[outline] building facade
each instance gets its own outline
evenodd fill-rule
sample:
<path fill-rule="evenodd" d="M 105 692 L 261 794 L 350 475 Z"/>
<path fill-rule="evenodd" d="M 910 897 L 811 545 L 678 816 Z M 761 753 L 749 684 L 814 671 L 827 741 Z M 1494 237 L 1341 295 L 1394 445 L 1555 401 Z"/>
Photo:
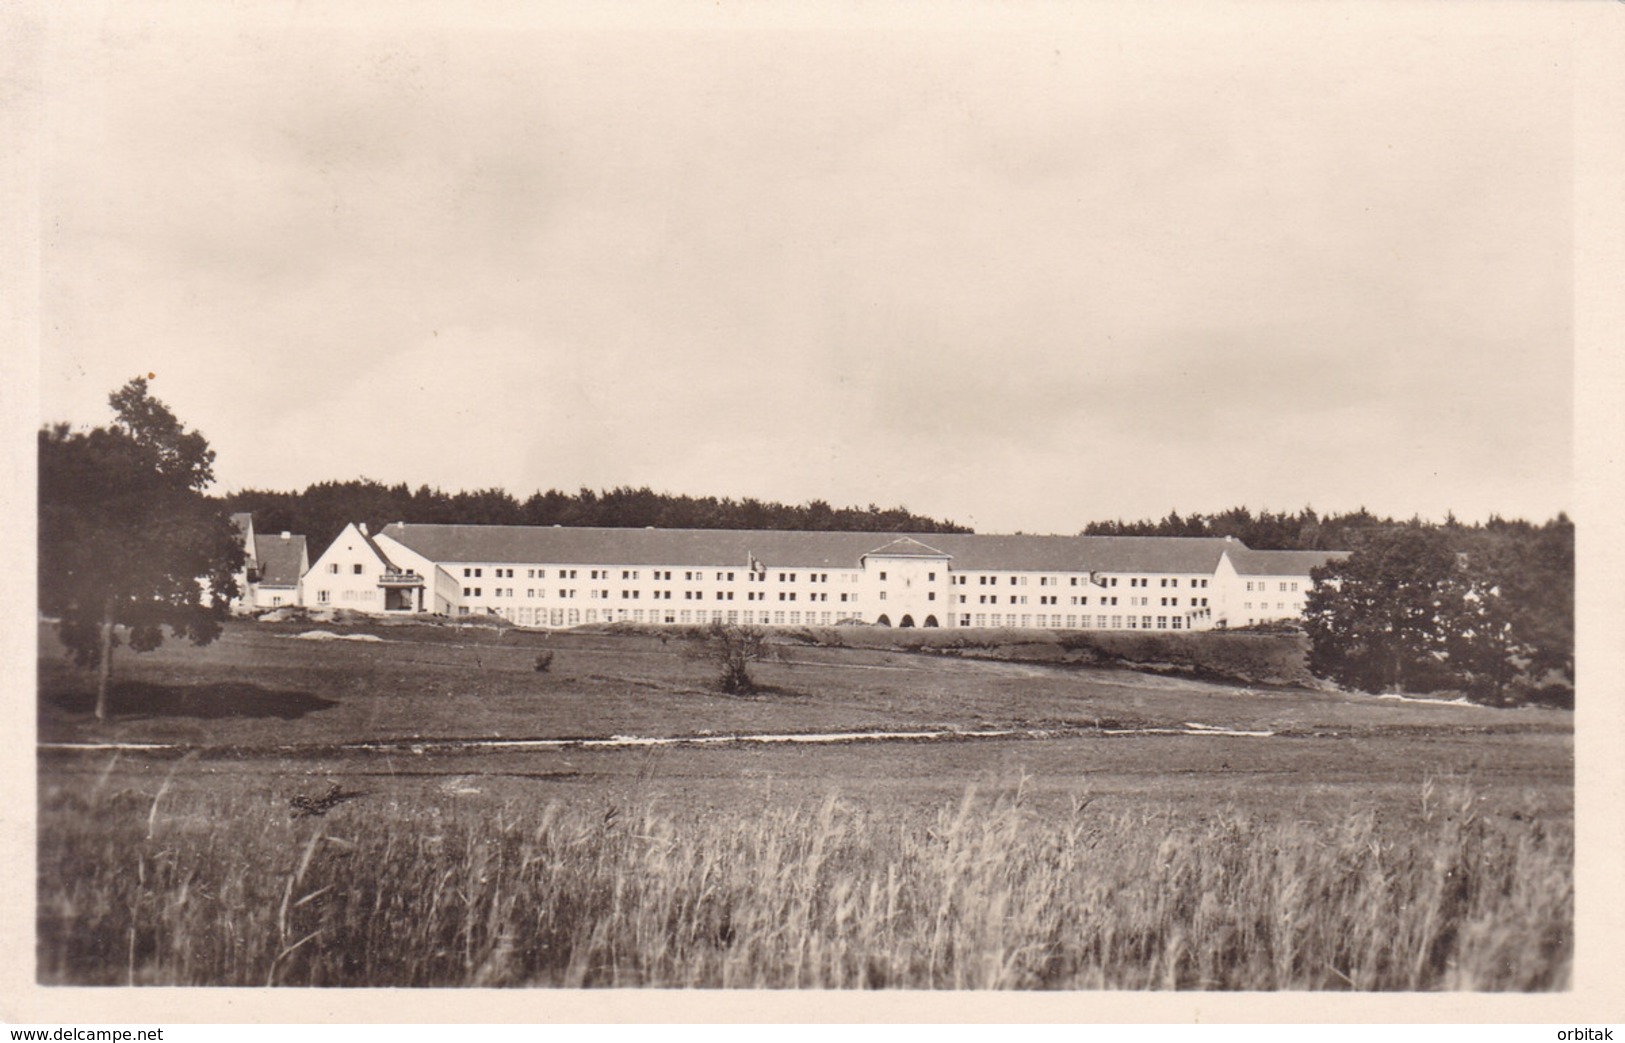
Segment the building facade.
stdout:
<path fill-rule="evenodd" d="M 244 612 L 303 604 L 302 581 L 310 567 L 305 536 L 284 531 L 272 536 L 257 534 L 250 513 L 232 514 L 232 521 L 237 526 L 244 550 L 244 565 L 237 575 L 238 596 L 233 605 L 234 611 Z"/>
<path fill-rule="evenodd" d="M 364 526 L 348 525 L 304 577 L 304 605 L 384 614 L 497 615 L 519 626 L 549 628 L 616 622 L 682 626 L 719 622 L 772 627 L 859 623 L 898 627 L 1087 629 L 1185 631 L 1270 622 L 1300 616 L 1312 569 L 1336 553 L 1257 551 L 1226 538 L 1092 537 L 443 525 L 395 523 L 372 535 Z"/>
<path fill-rule="evenodd" d="M 456 586 L 450 573 L 405 547 L 394 545 L 387 551 L 363 524 L 350 523 L 311 566 L 305 578 L 305 606 L 320 609 L 342 609 L 381 614 L 409 614 L 467 615 L 466 606 L 455 594 Z"/>
<path fill-rule="evenodd" d="M 1216 577 L 1216 588 L 1225 592 L 1221 615 L 1229 626 L 1247 626 L 1302 618 L 1306 595 L 1311 587 L 1310 570 L 1341 554 L 1309 551 L 1256 551 L 1238 545 L 1221 560 Z"/>

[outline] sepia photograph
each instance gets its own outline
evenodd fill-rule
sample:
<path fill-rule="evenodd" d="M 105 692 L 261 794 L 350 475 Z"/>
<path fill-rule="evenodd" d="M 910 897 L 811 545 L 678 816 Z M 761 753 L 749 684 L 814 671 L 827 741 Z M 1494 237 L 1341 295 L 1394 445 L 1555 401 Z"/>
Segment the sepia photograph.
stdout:
<path fill-rule="evenodd" d="M 1579 981 L 1577 713 L 1618 686 L 1576 666 L 1576 519 L 1591 525 L 1577 473 L 1578 188 L 1589 164 L 1576 99 L 1588 52 L 1523 6 L 1354 4 L 404 5 L 72 3 L 37 13 L 37 365 L 25 414 L 37 604 L 16 622 L 34 670 L 22 699 L 34 863 L 13 882 L 28 917 L 17 954 L 33 988 L 147 992 L 436 990 L 427 1004 L 530 990 L 582 997 L 702 992 L 788 996 L 1067 994 L 1455 995 L 1455 1019 L 1508 996 L 1571 995 Z"/>

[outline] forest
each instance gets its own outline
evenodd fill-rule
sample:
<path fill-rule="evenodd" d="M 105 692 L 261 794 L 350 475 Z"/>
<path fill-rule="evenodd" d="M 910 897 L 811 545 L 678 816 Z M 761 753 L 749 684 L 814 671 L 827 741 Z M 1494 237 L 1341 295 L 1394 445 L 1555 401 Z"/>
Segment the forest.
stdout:
<path fill-rule="evenodd" d="M 1488 537 L 1526 538 L 1543 529 L 1566 530 L 1572 534 L 1572 523 L 1563 513 L 1544 525 L 1492 516 L 1483 523 L 1464 524 L 1449 513 L 1441 524 L 1414 518 L 1407 520 L 1376 516 L 1363 507 L 1350 513 L 1321 515 L 1308 506 L 1296 512 L 1252 511 L 1243 505 L 1212 514 L 1194 513 L 1182 517 L 1176 510 L 1159 520 L 1089 522 L 1081 531 L 1082 535 L 1110 535 L 1180 537 L 1230 536 L 1257 550 L 1351 550 L 1370 532 L 1410 525 L 1438 530 L 1453 542 L 1474 542 Z"/>
<path fill-rule="evenodd" d="M 539 491 L 522 500 L 499 488 L 449 493 L 423 485 L 412 491 L 405 483 L 389 485 L 364 479 L 314 483 L 301 492 L 246 490 L 221 497 L 231 512 L 252 512 L 258 533 L 291 532 L 306 535 L 314 560 L 350 521 L 367 523 L 374 531 L 392 522 L 450 524 L 747 529 L 898 532 L 970 532 L 967 527 L 916 515 L 901 507 L 836 508 L 821 499 L 795 506 L 768 501 L 657 493 L 648 488 L 621 487 L 600 492 L 584 488 L 573 494 L 557 490 Z"/>
<path fill-rule="evenodd" d="M 252 512 L 259 533 L 286 531 L 307 535 L 314 559 L 350 521 L 366 522 L 374 531 L 392 522 L 452 524 L 537 525 L 934 533 L 968 533 L 969 527 L 912 513 L 905 507 L 835 507 L 820 499 L 796 506 L 750 498 L 681 495 L 625 486 L 599 492 L 584 488 L 572 494 L 554 489 L 521 499 L 500 488 L 450 492 L 424 485 L 387 484 L 364 479 L 315 483 L 300 491 L 244 490 L 219 497 L 231 512 Z M 1489 541 L 1527 541 L 1542 533 L 1572 536 L 1573 524 L 1564 514 L 1544 524 L 1493 517 L 1482 523 L 1465 524 L 1449 515 L 1441 524 L 1381 517 L 1362 508 L 1349 513 L 1321 515 L 1309 506 L 1295 512 L 1254 511 L 1242 505 L 1213 513 L 1170 514 L 1158 520 L 1089 521 L 1079 534 L 1178 537 L 1230 536 L 1260 550 L 1351 550 L 1370 533 L 1413 524 L 1436 530 L 1461 549 Z"/>

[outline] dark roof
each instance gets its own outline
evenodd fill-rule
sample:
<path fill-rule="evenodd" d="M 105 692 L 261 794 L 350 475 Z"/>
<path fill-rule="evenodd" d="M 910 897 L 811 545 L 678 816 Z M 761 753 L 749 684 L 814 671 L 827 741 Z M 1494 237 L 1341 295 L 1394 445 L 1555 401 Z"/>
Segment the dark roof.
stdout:
<path fill-rule="evenodd" d="M 1347 552 L 1341 551 L 1257 550 L 1250 549 L 1239 543 L 1234 543 L 1231 555 L 1232 564 L 1239 575 L 1308 575 L 1311 569 L 1325 564 L 1329 560 L 1346 557 Z"/>
<path fill-rule="evenodd" d="M 258 562 L 261 586 L 292 587 L 297 585 L 302 573 L 306 540 L 302 535 L 289 536 L 286 540 L 280 536 L 255 535 L 255 556 Z"/>
<path fill-rule="evenodd" d="M 720 530 L 452 525 L 394 523 L 381 532 L 436 563 L 548 563 L 581 565 L 728 566 L 747 568 L 752 557 L 769 567 L 857 567 L 862 557 L 906 539 L 949 556 L 958 570 L 1212 573 L 1226 549 L 1245 549 L 1240 543 L 1217 538 L 1110 536 L 1056 536 L 753 530 Z"/>

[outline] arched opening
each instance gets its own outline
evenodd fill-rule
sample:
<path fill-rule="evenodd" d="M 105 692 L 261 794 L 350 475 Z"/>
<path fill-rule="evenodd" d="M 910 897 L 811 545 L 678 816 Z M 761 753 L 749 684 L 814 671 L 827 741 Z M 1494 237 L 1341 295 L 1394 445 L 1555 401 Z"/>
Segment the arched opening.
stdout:
<path fill-rule="evenodd" d="M 911 628 L 915 626 L 912 616 L 905 614 L 899 622 L 899 627 L 904 628 Z"/>
<path fill-rule="evenodd" d="M 939 623 L 937 619 L 934 615 L 929 615 L 924 621 L 923 626 L 927 628 L 935 628 L 939 626 Z"/>
<path fill-rule="evenodd" d="M 876 621 L 876 625 L 890 627 L 891 623 L 888 616 L 884 614 L 881 614 Z"/>

